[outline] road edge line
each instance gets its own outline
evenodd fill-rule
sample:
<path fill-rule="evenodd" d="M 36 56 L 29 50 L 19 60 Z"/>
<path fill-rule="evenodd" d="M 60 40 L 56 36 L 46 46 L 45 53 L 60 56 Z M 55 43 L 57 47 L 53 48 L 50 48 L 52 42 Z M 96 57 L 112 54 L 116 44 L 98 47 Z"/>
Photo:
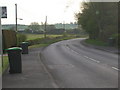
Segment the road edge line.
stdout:
<path fill-rule="evenodd" d="M 37 56 L 39 56 L 41 61 L 41 65 L 42 65 L 44 69 L 47 73 L 53 82 L 52 84 L 54 88 L 59 88 L 59 87 L 53 77 L 51 73 L 49 72 L 47 67 L 44 63 L 42 59 L 42 56 L 44 58 L 41 52 L 37 54 L 39 55 Z"/>

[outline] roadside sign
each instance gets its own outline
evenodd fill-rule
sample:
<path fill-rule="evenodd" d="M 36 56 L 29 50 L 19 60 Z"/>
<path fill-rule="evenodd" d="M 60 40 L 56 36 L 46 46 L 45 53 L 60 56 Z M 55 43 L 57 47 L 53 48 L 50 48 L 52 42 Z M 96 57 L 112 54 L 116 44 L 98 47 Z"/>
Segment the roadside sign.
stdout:
<path fill-rule="evenodd" d="M 2 48 L 3 50 L 2 46 L 3 48 L 2 43 L 2 27 L 1 18 L 7 18 L 7 7 L 3 6 L 4 7 L 0 7 L 0 69 L 2 65 L 3 68 L 3 51 Z M 0 88 L 1 86 L 1 76 L 0 78 Z"/>
<path fill-rule="evenodd" d="M 7 18 L 7 7 L 2 7 L 2 14 L 1 18 Z"/>

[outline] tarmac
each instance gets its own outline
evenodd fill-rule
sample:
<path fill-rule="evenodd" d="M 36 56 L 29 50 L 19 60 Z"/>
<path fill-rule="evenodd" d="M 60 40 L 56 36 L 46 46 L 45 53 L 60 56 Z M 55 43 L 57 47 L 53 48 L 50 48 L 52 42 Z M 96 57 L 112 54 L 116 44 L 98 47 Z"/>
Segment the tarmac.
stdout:
<path fill-rule="evenodd" d="M 8 70 L 3 74 L 2 81 L 2 86 L 3 90 L 5 88 L 58 88 L 51 76 L 50 74 L 45 67 L 40 58 L 40 53 L 43 48 L 33 48 L 35 49 L 30 49 L 29 52 L 29 54 L 23 54 L 21 55 L 22 61 L 22 73 L 10 74 L 9 73 L 9 67 Z"/>
<path fill-rule="evenodd" d="M 3 75 L 2 80 L 2 86 L 3 90 L 5 88 L 59 88 L 53 79 L 51 75 L 43 63 L 40 57 L 41 57 L 40 54 L 41 56 L 40 52 L 45 48 L 32 48 L 34 49 L 29 49 L 29 54 L 23 54 L 21 55 L 22 59 L 22 73 L 16 74 L 9 74 L 9 67 Z M 97 49 L 106 51 L 112 53 L 118 53 L 118 50 L 112 47 L 113 48 L 109 47 L 108 48 L 104 47 L 100 47 L 87 44 L 86 45 L 83 41 L 82 44 L 88 47 Z"/>

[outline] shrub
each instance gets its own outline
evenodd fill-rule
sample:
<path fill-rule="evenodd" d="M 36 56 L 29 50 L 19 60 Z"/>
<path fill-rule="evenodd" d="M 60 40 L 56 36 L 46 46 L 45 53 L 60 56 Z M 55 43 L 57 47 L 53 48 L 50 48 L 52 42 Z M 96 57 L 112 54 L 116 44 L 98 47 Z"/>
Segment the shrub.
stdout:
<path fill-rule="evenodd" d="M 67 37 L 68 36 L 67 32 L 64 32 L 63 35 L 63 37 Z"/>
<path fill-rule="evenodd" d="M 112 37 L 113 38 L 115 39 L 115 47 L 116 45 L 119 49 L 120 47 L 120 33 L 116 33 L 118 34 L 113 34 Z"/>
<path fill-rule="evenodd" d="M 19 46 L 21 42 L 27 41 L 26 40 L 27 38 L 25 34 L 17 34 L 17 45 Z"/>
<path fill-rule="evenodd" d="M 86 41 L 85 42 L 89 44 L 100 46 L 107 46 L 108 44 L 107 43 L 97 39 L 86 39 Z"/>

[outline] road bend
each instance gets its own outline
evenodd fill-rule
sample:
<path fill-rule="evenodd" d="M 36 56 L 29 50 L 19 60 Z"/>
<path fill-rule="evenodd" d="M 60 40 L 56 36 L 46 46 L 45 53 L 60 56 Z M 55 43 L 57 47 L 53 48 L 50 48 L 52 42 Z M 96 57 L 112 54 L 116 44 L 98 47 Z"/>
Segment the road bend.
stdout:
<path fill-rule="evenodd" d="M 52 44 L 43 50 L 42 55 L 44 58 L 43 62 L 46 66 L 48 70 L 60 88 L 118 88 L 118 70 L 119 72 L 118 65 L 118 55 L 103 51 L 87 47 L 82 45 L 81 42 L 81 41 L 85 39 L 83 38 L 79 39 L 75 39 L 67 40 L 59 42 Z"/>

